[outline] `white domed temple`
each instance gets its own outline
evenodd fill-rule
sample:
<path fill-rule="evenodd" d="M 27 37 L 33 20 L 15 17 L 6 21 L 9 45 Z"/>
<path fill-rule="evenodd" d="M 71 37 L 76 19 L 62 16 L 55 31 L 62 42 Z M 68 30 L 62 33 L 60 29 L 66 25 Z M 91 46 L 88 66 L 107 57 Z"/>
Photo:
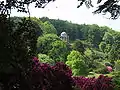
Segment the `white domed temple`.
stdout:
<path fill-rule="evenodd" d="M 60 35 L 60 38 L 65 41 L 68 42 L 69 41 L 69 37 L 66 32 L 62 32 Z"/>

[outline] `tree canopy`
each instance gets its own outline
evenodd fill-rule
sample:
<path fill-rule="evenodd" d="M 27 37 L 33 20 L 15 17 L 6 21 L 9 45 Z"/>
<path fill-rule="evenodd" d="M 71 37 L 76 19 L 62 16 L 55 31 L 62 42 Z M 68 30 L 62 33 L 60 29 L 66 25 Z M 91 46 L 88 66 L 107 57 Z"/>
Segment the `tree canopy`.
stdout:
<path fill-rule="evenodd" d="M 97 14 L 101 13 L 106 14 L 108 13 L 112 16 L 109 18 L 113 19 L 117 19 L 119 17 L 120 13 L 120 7 L 119 3 L 120 1 L 118 0 L 104 0 L 106 1 L 103 0 L 97 0 L 97 4 L 101 4 L 101 5 L 98 5 L 97 10 L 96 10 L 92 13 Z M 93 7 L 95 6 L 92 4 L 93 3 L 91 2 L 95 0 L 78 0 L 80 3 L 78 6 L 78 8 L 85 3 L 85 4 L 88 8 Z M 102 4 L 100 3 L 103 1 L 105 2 Z"/>

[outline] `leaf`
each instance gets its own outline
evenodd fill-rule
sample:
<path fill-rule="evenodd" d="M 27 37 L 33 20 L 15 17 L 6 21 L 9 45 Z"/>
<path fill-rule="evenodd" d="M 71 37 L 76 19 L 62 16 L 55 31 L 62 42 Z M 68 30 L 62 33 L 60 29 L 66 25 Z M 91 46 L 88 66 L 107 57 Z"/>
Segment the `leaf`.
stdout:
<path fill-rule="evenodd" d="M 48 4 L 50 1 L 52 0 L 48 0 Z"/>
<path fill-rule="evenodd" d="M 92 1 L 90 0 L 88 2 L 89 6 L 94 7 L 92 4 Z"/>
<path fill-rule="evenodd" d="M 79 5 L 76 7 L 79 8 L 81 6 Z"/>
<path fill-rule="evenodd" d="M 87 1 L 86 0 L 85 4 L 87 8 L 91 8 L 90 7 Z"/>
<path fill-rule="evenodd" d="M 97 3 L 98 4 L 103 0 L 98 0 Z"/>
<path fill-rule="evenodd" d="M 82 2 L 76 7 L 78 8 L 83 5 L 83 2 Z"/>

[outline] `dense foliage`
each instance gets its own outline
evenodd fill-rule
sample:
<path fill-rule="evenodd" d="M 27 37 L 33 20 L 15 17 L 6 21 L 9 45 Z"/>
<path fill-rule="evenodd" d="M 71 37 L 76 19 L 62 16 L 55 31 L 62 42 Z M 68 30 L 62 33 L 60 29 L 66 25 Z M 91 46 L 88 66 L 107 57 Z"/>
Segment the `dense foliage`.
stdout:
<path fill-rule="evenodd" d="M 48 54 L 49 53 L 49 49 L 50 51 L 52 47 L 52 42 L 54 42 L 58 40 L 60 40 L 60 38 L 55 34 L 46 34 L 38 38 L 37 43 L 38 52 L 45 54 Z"/>
<path fill-rule="evenodd" d="M 116 32 L 111 29 L 107 27 L 100 27 L 97 25 L 88 25 L 82 24 L 84 25 L 73 24 L 66 21 L 47 19 L 49 18 L 42 18 L 40 20 L 36 18 L 30 18 L 10 17 L 11 11 L 12 9 L 16 9 L 20 12 L 24 12 L 30 15 L 29 6 L 32 2 L 36 6 L 34 7 L 43 8 L 50 2 L 56 0 L 2 0 L 0 3 L 0 89 L 5 90 L 73 90 L 73 88 L 76 88 L 84 90 L 100 90 L 98 89 L 107 90 L 120 89 L 120 81 L 119 83 L 120 76 L 119 72 L 120 48 L 120 33 Z M 98 9 L 93 13 L 102 13 L 102 11 L 105 15 L 108 11 L 111 15 L 111 18 L 114 19 L 118 18 L 119 14 L 120 7 L 118 4 L 120 0 L 107 0 L 107 1 L 98 7 Z M 111 66 L 111 71 L 107 73 L 113 77 L 113 82 L 110 80 L 112 79 L 101 75 L 97 78 L 77 77 L 75 76 L 80 75 L 84 75 L 89 76 L 90 72 L 94 72 L 91 74 L 99 74 L 94 71 L 102 72 L 98 70 L 101 66 L 102 64 L 105 70 L 109 69 L 107 68 Z M 62 31 L 66 31 L 70 38 L 69 42 L 62 41 L 59 37 Z M 77 0 L 81 2 L 80 3 L 79 8 L 84 2 L 88 7 L 93 6 L 90 0 Z M 103 0 L 98 0 L 98 4 Z M 41 56 L 45 57 L 44 61 Z M 37 54 L 40 60 L 37 59 Z M 68 64 L 70 66 L 65 65 L 64 63 Z M 48 58 L 50 61 L 46 61 Z M 63 61 L 63 63 L 57 61 Z M 114 81 L 115 87 L 113 86 Z M 43 64 L 42 62 L 47 62 Z"/>
<path fill-rule="evenodd" d="M 86 25 L 84 24 L 80 25 L 71 23 L 71 22 L 59 20 L 50 19 L 46 17 L 41 18 L 39 19 L 43 22 L 48 21 L 55 27 L 57 31 L 57 35 L 60 36 L 61 32 L 63 32 L 65 31 L 69 36 L 70 49 L 71 53 L 68 53 L 67 58 L 66 64 L 72 69 L 73 75 L 85 75 L 87 74 L 89 76 L 96 76 L 96 74 L 106 74 L 114 77 L 115 83 L 119 89 L 119 85 L 118 81 L 116 81 L 120 76 L 120 75 L 117 74 L 117 77 L 110 73 L 116 73 L 119 71 L 119 65 L 118 61 L 120 60 L 120 56 L 119 52 L 120 46 L 120 32 L 117 32 L 108 27 L 105 26 L 101 27 L 97 25 L 93 24 L 94 25 Z M 113 69 L 112 72 L 108 70 L 108 67 L 110 67 Z M 84 67 L 84 72 L 83 69 L 80 69 Z M 76 51 L 71 51 L 74 50 Z M 88 73 L 89 71 L 89 75 Z M 80 54 L 77 54 L 78 53 Z"/>
<path fill-rule="evenodd" d="M 107 27 L 100 27 L 97 25 L 88 25 L 82 24 L 84 25 L 73 24 L 69 22 L 65 21 L 58 20 L 54 20 L 43 18 L 39 19 L 33 18 L 11 17 L 9 20 L 6 16 L 1 14 L 0 19 L 0 42 L 1 40 L 0 49 L 0 82 L 2 86 L 3 90 L 9 90 L 17 88 L 19 90 L 40 90 L 44 89 L 49 90 L 71 90 L 77 86 L 80 90 L 79 82 L 85 82 L 79 75 L 85 76 L 87 77 L 82 77 L 88 80 L 84 86 L 86 88 L 87 88 L 89 84 L 95 85 L 97 84 L 92 84 L 93 81 L 97 83 L 101 81 L 100 77 L 96 79 L 91 78 L 87 79 L 90 75 L 94 76 L 98 74 L 105 74 L 113 76 L 113 81 L 116 86 L 115 88 L 119 89 L 120 84 L 119 83 L 119 79 L 120 75 L 118 74 L 119 70 L 119 64 L 120 56 L 119 52 L 120 40 L 120 33 L 113 30 Z M 66 42 L 60 38 L 61 31 L 66 31 L 69 36 L 69 42 Z M 113 83 L 109 83 L 112 81 L 106 77 L 102 76 L 102 78 L 107 78 L 103 82 L 108 84 L 108 88 L 112 88 Z M 109 72 L 107 68 L 109 66 L 113 68 L 112 72 Z M 75 80 L 77 75 L 80 79 Z M 45 22 L 50 22 L 46 25 L 44 25 Z M 33 56 L 38 56 L 39 60 L 35 57 Z M 60 64 L 59 61 L 65 62 Z M 108 80 L 109 84 L 105 81 Z M 103 85 L 105 89 L 107 87 Z M 52 31 L 53 32 L 49 32 L 49 30 Z M 34 57 L 34 60 L 31 59 Z M 67 65 L 63 64 L 66 63 Z"/>
<path fill-rule="evenodd" d="M 88 69 L 87 65 L 84 60 L 83 56 L 77 51 L 70 51 L 72 52 L 68 55 L 67 59 L 66 64 L 71 67 L 72 71 L 74 76 L 85 75 L 87 75 L 88 71 Z"/>
<path fill-rule="evenodd" d="M 39 52 L 38 57 L 39 61 L 42 63 L 46 63 L 52 65 L 56 64 L 55 63 L 55 61 L 47 55 L 45 54 L 40 54 Z"/>

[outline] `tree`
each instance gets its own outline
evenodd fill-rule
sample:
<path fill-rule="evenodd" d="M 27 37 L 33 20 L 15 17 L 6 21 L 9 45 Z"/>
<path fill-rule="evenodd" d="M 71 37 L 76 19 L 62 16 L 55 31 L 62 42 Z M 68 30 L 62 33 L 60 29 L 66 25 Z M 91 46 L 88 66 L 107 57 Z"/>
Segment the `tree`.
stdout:
<path fill-rule="evenodd" d="M 105 53 L 106 43 L 105 42 L 101 42 L 99 45 L 99 47 L 100 51 L 101 51 Z"/>
<path fill-rule="evenodd" d="M 118 60 L 120 57 L 119 52 L 120 54 L 119 50 L 120 52 L 119 48 L 120 50 L 120 36 L 119 32 L 113 32 L 109 33 L 111 32 L 106 32 L 103 38 L 103 40 L 100 44 L 99 46 L 100 50 L 104 52 L 105 54 L 107 59 L 109 59 L 113 64 L 114 60 Z"/>
<path fill-rule="evenodd" d="M 108 32 L 106 32 L 103 37 L 103 41 L 105 41 L 107 45 L 108 44 L 113 44 L 114 38 L 115 37 L 111 36 L 113 35 Z"/>
<path fill-rule="evenodd" d="M 0 25 L 0 30 L 2 34 L 2 35 L 1 39 L 2 37 L 1 46 L 2 44 L 4 45 L 2 48 L 2 45 L 1 48 L 5 49 L 7 57 L 5 55 L 4 58 L 7 58 L 10 62 L 16 60 L 19 62 L 23 62 L 22 61 L 25 62 L 33 56 L 35 55 L 36 51 L 36 41 L 37 43 L 36 27 L 35 28 L 34 23 L 32 21 L 25 18 L 22 18 L 19 23 L 19 20 L 16 25 L 17 25 L 17 28 L 13 29 L 15 27 L 15 23 L 12 19 L 11 21 L 7 20 L 7 17 L 5 21 L 5 19 L 1 20 L 5 22 L 4 23 L 3 27 L 1 23 Z M 4 52 L 0 52 L 1 55 Z M 28 59 L 26 60 L 24 61 L 24 59 Z M 2 17 L 0 17 L 0 18 L 4 18 Z M 5 24 L 6 22 L 7 24 L 7 25 Z M 2 23 L 4 22 L 0 22 Z M 3 30 L 5 31 L 2 31 Z"/>
<path fill-rule="evenodd" d="M 91 25 L 89 25 L 89 29 L 87 35 L 87 40 L 93 47 L 98 48 L 98 46 L 102 40 L 102 38 L 106 30 L 103 30 L 102 28 L 95 24 Z"/>
<path fill-rule="evenodd" d="M 51 51 L 52 48 L 52 43 L 56 41 L 56 40 L 60 40 L 60 38 L 55 34 L 45 34 L 45 35 L 38 37 L 37 44 L 37 51 L 40 53 L 49 55 L 48 54 L 50 49 Z"/>
<path fill-rule="evenodd" d="M 90 48 L 89 49 L 87 48 L 85 52 L 85 57 L 84 55 L 85 59 L 85 63 L 89 66 L 88 67 L 92 69 L 96 68 L 97 63 L 103 61 L 105 57 L 104 53 L 98 51 Z"/>
<path fill-rule="evenodd" d="M 57 32 L 55 28 L 49 21 L 45 21 L 43 24 L 44 28 L 43 26 L 43 34 L 57 34 Z"/>
<path fill-rule="evenodd" d="M 120 60 L 116 60 L 118 61 L 115 61 L 115 71 L 120 71 Z"/>
<path fill-rule="evenodd" d="M 34 22 L 36 27 L 39 27 L 35 29 L 37 30 L 35 31 L 39 32 L 36 34 L 39 34 L 40 37 L 41 33 L 44 34 L 57 34 L 56 28 L 48 21 L 43 22 L 39 19 L 34 17 L 29 18 Z M 39 30 L 39 28 L 40 28 L 40 29 Z M 40 32 L 40 30 L 41 30 L 41 31 Z"/>
<path fill-rule="evenodd" d="M 38 19 L 34 17 L 35 18 L 31 17 L 31 18 L 26 17 L 26 20 L 29 20 L 30 19 L 32 24 L 33 24 L 32 28 L 35 28 L 35 31 L 37 36 L 41 36 L 43 34 L 42 25 L 42 21 L 41 21 Z M 9 24 L 13 25 L 11 27 L 13 31 L 16 31 L 18 28 L 19 27 L 19 23 L 23 21 L 21 20 L 25 18 L 24 17 L 20 17 L 14 16 L 16 17 L 10 17 L 10 22 L 14 22 Z"/>
<path fill-rule="evenodd" d="M 48 55 L 56 62 L 60 62 L 58 61 L 62 62 L 65 62 L 66 61 L 69 50 L 68 49 L 67 43 L 60 40 L 56 40 L 55 42 L 52 42 L 52 48 L 49 52 Z"/>
<path fill-rule="evenodd" d="M 86 64 L 85 64 L 83 56 L 77 51 L 74 50 L 72 51 L 71 52 L 67 57 L 67 59 L 66 63 L 69 67 L 70 65 L 71 70 L 72 68 L 73 74 L 74 76 L 85 75 L 88 73 L 88 69 Z"/>
<path fill-rule="evenodd" d="M 33 17 L 30 18 L 35 25 L 34 25 L 36 28 L 37 35 L 39 36 L 43 34 L 43 27 L 44 29 L 43 23 L 40 19 Z"/>
<path fill-rule="evenodd" d="M 81 40 L 77 40 L 73 43 L 72 48 L 77 51 L 78 51 L 82 54 L 83 54 L 85 50 L 85 46 Z"/>
<path fill-rule="evenodd" d="M 97 14 L 101 13 L 105 14 L 110 13 L 111 17 L 109 18 L 113 19 L 117 19 L 118 18 L 120 13 L 119 12 L 120 9 L 119 0 L 106 0 L 103 4 L 98 6 L 98 9 L 93 12 L 94 14 L 99 13 Z M 77 0 L 81 3 L 78 5 L 78 9 L 81 5 L 83 5 L 84 2 L 85 4 L 88 8 L 93 7 L 92 2 L 94 0 L 79 0 L 81 1 Z M 104 0 L 97 0 L 97 4 L 99 4 Z"/>
<path fill-rule="evenodd" d="M 41 63 L 46 63 L 52 65 L 56 64 L 54 63 L 56 62 L 47 55 L 45 54 L 38 54 L 38 58 Z"/>
<path fill-rule="evenodd" d="M 29 7 L 29 5 L 32 3 L 36 4 L 35 5 L 35 7 L 39 8 L 43 8 L 50 2 L 55 0 L 27 0 L 21 1 L 23 0 L 19 1 L 21 0 L 5 0 L 7 1 L 3 0 L 1 1 L 0 2 L 0 7 L 1 5 L 0 10 L 0 14 L 5 14 L 9 15 L 11 13 L 11 9 L 17 9 L 18 12 L 22 12 L 29 13 L 30 16 Z"/>
<path fill-rule="evenodd" d="M 108 53 L 108 58 L 111 60 L 112 64 L 115 60 L 119 60 L 120 58 L 120 43 L 115 43 L 117 44 L 113 44 L 111 49 Z"/>
<path fill-rule="evenodd" d="M 13 86 L 11 85 L 7 84 L 11 82 L 9 81 L 13 79 L 10 77 L 14 77 L 15 79 L 14 83 L 15 81 L 17 84 L 20 80 L 22 82 L 21 87 L 27 87 L 25 88 L 31 90 L 29 82 L 30 78 L 29 79 L 30 70 L 32 67 L 32 60 L 31 62 L 32 57 L 36 55 L 36 48 L 37 36 L 36 34 L 34 25 L 32 21 L 25 18 L 22 19 L 20 23 L 19 21 L 18 28 L 14 29 L 11 29 L 14 27 L 15 23 L 7 19 L 7 15 L 0 15 L 0 33 L 1 31 L 0 39 L 1 43 L 0 50 L 1 48 L 0 55 L 0 82 L 2 79 L 2 84 L 3 84 L 6 90 L 11 89 L 9 88 Z"/>

